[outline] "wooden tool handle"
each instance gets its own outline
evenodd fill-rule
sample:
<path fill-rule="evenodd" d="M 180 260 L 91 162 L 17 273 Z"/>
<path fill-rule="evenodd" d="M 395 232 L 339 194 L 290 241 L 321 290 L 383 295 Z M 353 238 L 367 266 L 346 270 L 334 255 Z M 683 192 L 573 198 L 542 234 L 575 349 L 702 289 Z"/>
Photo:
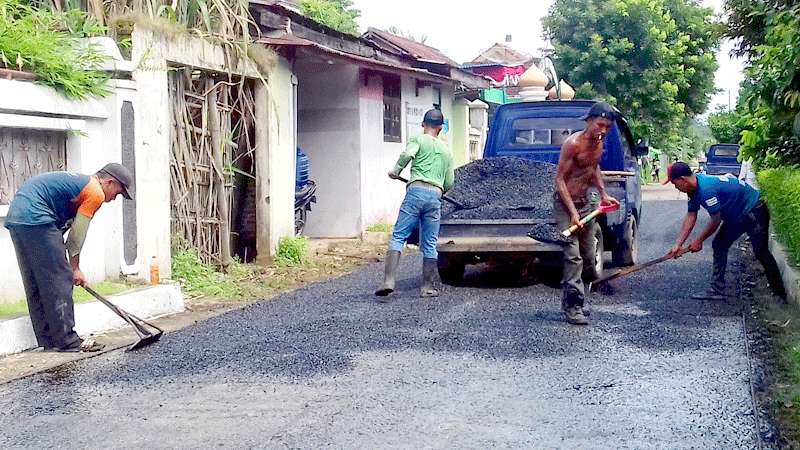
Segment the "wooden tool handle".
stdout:
<path fill-rule="evenodd" d="M 584 225 L 597 216 L 601 213 L 600 209 L 596 209 L 586 216 L 580 220 L 580 225 Z M 573 225 L 562 232 L 562 236 L 568 237 L 578 229 L 578 225 Z"/>

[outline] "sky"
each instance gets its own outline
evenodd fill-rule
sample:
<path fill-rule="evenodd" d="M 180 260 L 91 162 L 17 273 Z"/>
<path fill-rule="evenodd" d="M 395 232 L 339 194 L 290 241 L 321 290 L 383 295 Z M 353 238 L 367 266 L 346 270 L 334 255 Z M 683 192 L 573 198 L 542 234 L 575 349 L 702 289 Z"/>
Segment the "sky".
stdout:
<path fill-rule="evenodd" d="M 362 11 L 359 24 L 364 32 L 369 26 L 384 29 L 394 26 L 417 37 L 427 36 L 426 44 L 439 49 L 457 62 L 466 62 L 474 59 L 477 55 L 497 42 L 504 42 L 507 34 L 512 36 L 511 47 L 532 55 L 538 55 L 547 45 L 542 36 L 541 18 L 545 16 L 553 0 L 535 0 L 523 2 L 518 0 L 494 0 L 489 2 L 473 0 L 406 0 L 391 2 L 384 0 L 354 0 L 354 6 Z M 730 91 L 731 105 L 735 104 L 739 84 L 742 78 L 742 62 L 728 57 L 732 44 L 725 42 L 717 56 L 720 66 L 715 78 L 716 87 L 722 91 L 713 98 L 710 109 L 714 109 L 718 103 L 727 106 Z M 713 7 L 719 13 L 724 0 L 702 0 L 703 5 Z M 569 81 L 568 73 L 562 77 Z"/>

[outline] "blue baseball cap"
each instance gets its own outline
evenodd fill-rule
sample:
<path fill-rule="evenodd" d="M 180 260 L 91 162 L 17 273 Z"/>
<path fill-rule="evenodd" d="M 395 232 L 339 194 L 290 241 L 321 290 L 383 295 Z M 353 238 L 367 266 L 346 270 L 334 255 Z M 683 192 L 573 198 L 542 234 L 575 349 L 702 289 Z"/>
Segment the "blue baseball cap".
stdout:
<path fill-rule="evenodd" d="M 444 121 L 444 117 L 441 111 L 437 109 L 429 109 L 425 114 L 422 122 L 423 124 L 435 127 L 443 125 Z"/>

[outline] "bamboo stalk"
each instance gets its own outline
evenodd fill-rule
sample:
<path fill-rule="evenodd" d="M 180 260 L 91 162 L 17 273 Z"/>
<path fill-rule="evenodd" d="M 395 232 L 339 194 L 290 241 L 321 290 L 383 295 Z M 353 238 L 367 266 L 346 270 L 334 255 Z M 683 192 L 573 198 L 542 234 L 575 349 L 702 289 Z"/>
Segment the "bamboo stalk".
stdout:
<path fill-rule="evenodd" d="M 229 210 L 225 186 L 225 182 L 223 168 L 223 151 L 224 153 L 222 131 L 219 113 L 217 106 L 217 99 L 218 89 L 210 89 L 207 99 L 208 109 L 208 119 L 209 129 L 211 136 L 211 146 L 213 158 L 218 184 L 216 187 L 216 196 L 218 217 L 221 219 L 219 234 L 220 244 L 220 258 L 223 269 L 227 269 L 231 262 Z M 213 88 L 214 82 L 210 77 L 205 83 L 209 88 Z"/>

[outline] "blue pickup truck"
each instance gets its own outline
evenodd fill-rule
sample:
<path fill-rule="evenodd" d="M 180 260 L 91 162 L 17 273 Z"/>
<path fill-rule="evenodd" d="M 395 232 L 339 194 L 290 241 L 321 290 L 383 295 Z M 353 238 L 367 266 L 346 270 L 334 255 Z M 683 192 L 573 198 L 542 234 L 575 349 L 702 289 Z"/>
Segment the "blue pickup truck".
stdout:
<path fill-rule="evenodd" d="M 595 241 L 595 271 L 599 274 L 603 270 L 604 251 L 611 251 L 615 265 L 631 265 L 637 262 L 638 225 L 642 211 L 641 188 L 637 158 L 648 153 L 647 142 L 636 143 L 625 118 L 621 114 L 605 140 L 605 150 L 600 164 L 607 191 L 621 202 L 621 210 L 601 217 Z M 519 261 L 560 262 L 560 246 L 531 239 L 525 233 L 543 219 L 525 219 L 469 220 L 443 218 L 441 225 L 439 244 L 439 271 L 443 282 L 457 284 L 463 276 L 465 265 L 500 259 L 515 259 Z M 580 119 L 593 105 L 592 101 L 572 100 L 560 101 L 526 102 L 502 105 L 496 111 L 484 151 L 484 158 L 512 156 L 557 164 L 562 144 L 569 135 L 585 128 L 585 121 Z M 555 219 L 544 219 L 546 223 L 555 223 Z"/>
<path fill-rule="evenodd" d="M 706 163 L 700 168 L 706 173 L 710 175 L 723 175 L 729 173 L 738 176 L 741 169 L 741 164 L 738 160 L 740 146 L 736 144 L 713 144 L 706 153 Z"/>

